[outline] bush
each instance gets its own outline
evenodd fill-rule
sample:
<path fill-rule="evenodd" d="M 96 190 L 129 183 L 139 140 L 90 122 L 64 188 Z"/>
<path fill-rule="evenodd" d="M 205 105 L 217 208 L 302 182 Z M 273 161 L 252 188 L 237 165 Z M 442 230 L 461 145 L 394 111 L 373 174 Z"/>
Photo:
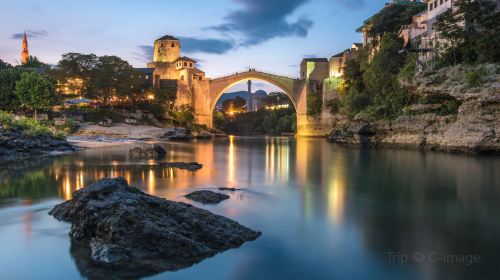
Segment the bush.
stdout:
<path fill-rule="evenodd" d="M 360 92 L 355 88 L 351 88 L 348 93 L 344 94 L 342 100 L 342 104 L 345 110 L 345 112 L 348 116 L 353 117 L 364 109 L 371 103 L 371 99 L 369 95 L 365 92 Z"/>
<path fill-rule="evenodd" d="M 483 73 L 480 71 L 472 71 L 467 73 L 465 78 L 466 80 L 466 85 L 470 88 L 475 87 L 479 87 L 481 86 L 483 82 L 482 77 L 483 77 Z"/>

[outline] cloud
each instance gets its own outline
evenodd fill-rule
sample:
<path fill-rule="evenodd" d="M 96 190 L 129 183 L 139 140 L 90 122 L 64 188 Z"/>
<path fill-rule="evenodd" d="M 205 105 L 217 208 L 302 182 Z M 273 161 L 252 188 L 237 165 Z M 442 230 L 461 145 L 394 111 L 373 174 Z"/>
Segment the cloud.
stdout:
<path fill-rule="evenodd" d="M 44 37 L 48 35 L 48 32 L 44 30 L 26 30 L 26 33 L 29 38 L 31 38 Z M 11 39 L 21 39 L 24 37 L 24 33 L 16 33 L 11 35 Z"/>
<path fill-rule="evenodd" d="M 250 46 L 259 44 L 274 38 L 295 36 L 306 37 L 314 22 L 306 18 L 300 18 L 294 22 L 290 22 L 286 19 L 298 8 L 310 0 L 232 0 L 243 5 L 243 9 L 232 11 L 225 18 L 226 22 L 220 25 L 209 28 L 225 34 L 238 34 L 243 36 L 242 46 Z"/>
<path fill-rule="evenodd" d="M 139 51 L 131 53 L 136 57 L 136 59 L 146 62 L 149 62 L 153 60 L 153 46 L 145 45 L 139 45 L 138 47 Z"/>
<path fill-rule="evenodd" d="M 212 39 L 201 39 L 186 37 L 179 37 L 180 42 L 181 40 L 182 51 L 186 53 L 193 53 L 197 52 L 213 54 L 223 54 L 229 51 L 235 47 L 233 42 L 228 40 Z"/>

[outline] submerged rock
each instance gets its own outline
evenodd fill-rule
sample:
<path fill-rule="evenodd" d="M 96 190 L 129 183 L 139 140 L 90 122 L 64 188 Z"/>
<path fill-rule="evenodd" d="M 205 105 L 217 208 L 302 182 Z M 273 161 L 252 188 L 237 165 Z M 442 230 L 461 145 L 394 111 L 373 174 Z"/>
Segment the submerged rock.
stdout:
<path fill-rule="evenodd" d="M 218 188 L 219 190 L 224 191 L 230 191 L 232 192 L 242 190 L 237 188 L 219 187 L 221 188 Z"/>
<path fill-rule="evenodd" d="M 73 250 L 81 257 L 76 261 L 84 264 L 89 262 L 105 265 L 104 268 L 116 269 L 127 276 L 144 276 L 168 270 L 175 270 L 189 266 L 206 258 L 228 249 L 238 247 L 247 241 L 256 239 L 261 233 L 250 229 L 232 220 L 192 206 L 188 204 L 171 201 L 143 193 L 139 189 L 129 186 L 124 178 L 119 177 L 115 179 L 103 179 L 92 184 L 88 187 L 74 192 L 73 199 L 55 206 L 50 212 L 56 219 L 73 223 L 69 235 L 72 241 Z"/>
<path fill-rule="evenodd" d="M 203 166 L 202 164 L 195 162 L 187 162 L 189 163 L 181 162 L 163 162 L 159 164 L 161 167 L 176 168 L 182 169 L 186 169 L 190 171 L 196 171 L 202 168 Z"/>
<path fill-rule="evenodd" d="M 164 157 L 166 155 L 166 151 L 160 146 L 155 144 L 155 145 L 150 146 L 136 147 L 130 150 L 129 153 L 131 157 L 138 158 L 156 159 Z"/>
<path fill-rule="evenodd" d="M 189 194 L 185 195 L 185 197 L 191 200 L 205 204 L 216 204 L 221 202 L 222 201 L 230 198 L 230 196 L 224 194 L 218 193 L 212 191 L 204 190 L 199 190 L 201 191 L 196 191 Z"/>

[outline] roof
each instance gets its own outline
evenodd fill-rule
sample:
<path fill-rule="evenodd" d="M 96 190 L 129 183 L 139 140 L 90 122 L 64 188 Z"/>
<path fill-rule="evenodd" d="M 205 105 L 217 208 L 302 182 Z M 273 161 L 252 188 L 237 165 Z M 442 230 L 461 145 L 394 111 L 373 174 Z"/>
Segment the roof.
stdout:
<path fill-rule="evenodd" d="M 342 52 L 332 56 L 332 58 L 341 57 L 343 56 L 345 51 Z"/>
<path fill-rule="evenodd" d="M 134 68 L 139 71 L 140 71 L 145 74 L 153 74 L 153 73 L 155 69 L 156 68 Z"/>
<path fill-rule="evenodd" d="M 328 62 L 328 59 L 326 58 L 304 58 L 303 61 L 312 62 Z"/>
<path fill-rule="evenodd" d="M 156 41 L 165 40 L 173 40 L 178 41 L 180 40 L 170 35 L 166 35 L 162 37 L 157 39 Z"/>
<path fill-rule="evenodd" d="M 179 58 L 175 61 L 189 61 L 195 63 L 197 62 L 195 60 L 185 56 L 184 56 Z"/>
<path fill-rule="evenodd" d="M 361 43 L 354 43 L 352 44 L 359 48 L 362 48 L 363 46 L 363 44 Z"/>

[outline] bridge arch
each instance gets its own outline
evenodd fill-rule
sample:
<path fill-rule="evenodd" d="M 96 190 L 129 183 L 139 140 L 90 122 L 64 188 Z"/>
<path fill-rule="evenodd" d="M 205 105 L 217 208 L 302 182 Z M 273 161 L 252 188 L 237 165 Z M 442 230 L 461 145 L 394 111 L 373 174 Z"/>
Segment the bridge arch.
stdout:
<path fill-rule="evenodd" d="M 281 89 L 290 99 L 295 109 L 297 110 L 297 95 L 295 91 L 295 79 L 287 77 L 270 74 L 253 70 L 241 73 L 238 73 L 228 76 L 216 79 L 210 80 L 210 113 L 215 109 L 216 104 L 220 97 L 224 94 L 226 90 L 237 84 L 247 80 L 258 80 L 262 81 L 267 82 Z"/>

